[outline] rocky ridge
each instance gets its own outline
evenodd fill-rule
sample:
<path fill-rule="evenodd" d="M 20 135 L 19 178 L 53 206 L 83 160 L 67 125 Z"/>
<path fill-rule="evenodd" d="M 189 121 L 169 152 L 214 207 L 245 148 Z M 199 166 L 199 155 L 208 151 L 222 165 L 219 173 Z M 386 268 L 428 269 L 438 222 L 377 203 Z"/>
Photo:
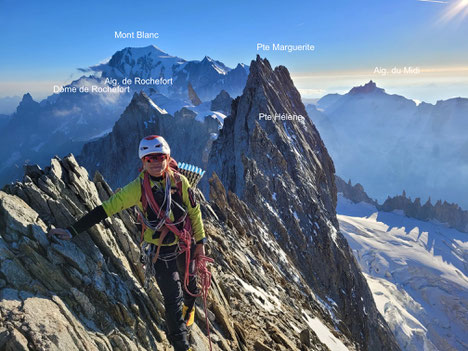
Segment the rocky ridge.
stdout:
<path fill-rule="evenodd" d="M 430 198 L 422 205 L 420 198 L 415 198 L 412 202 L 411 198 L 407 197 L 405 191 L 401 195 L 393 197 L 388 197 L 382 205 L 378 206 L 378 209 L 383 211 L 390 212 L 396 210 L 402 210 L 406 216 L 425 221 L 432 220 L 436 220 L 462 232 L 468 233 L 468 211 L 462 209 L 457 204 L 439 200 L 433 205 Z"/>
<path fill-rule="evenodd" d="M 211 103 L 211 107 L 210 107 L 212 111 L 220 111 L 224 113 L 225 115 L 229 115 L 231 112 L 231 105 L 233 100 L 228 93 L 224 90 L 222 90 Z"/>
<path fill-rule="evenodd" d="M 140 264 L 134 213 L 128 209 L 74 237 L 72 241 L 49 241 L 45 235 L 50 226 L 64 227 L 112 195 L 112 190 L 98 172 L 90 182 L 86 170 L 78 165 L 73 155 L 61 160 L 56 157 L 45 171 L 34 165 L 27 169 L 23 182 L 7 186 L 0 193 L 0 350 L 169 350 L 165 336 L 162 298 L 155 283 L 146 292 L 142 286 L 143 274 Z M 310 288 L 271 234 L 262 229 L 262 222 L 256 214 L 234 194 L 225 190 L 218 178 L 214 176 L 211 181 L 210 204 L 199 193 L 207 234 L 210 239 L 209 253 L 217 263 L 211 267 L 213 282 L 208 304 L 208 315 L 212 325 L 211 336 L 215 350 L 325 350 L 337 346 L 355 350 L 355 345 L 344 334 L 334 331 L 333 306 L 323 302 Z M 191 338 L 196 350 L 206 350 L 208 346 L 204 330 L 204 313 L 199 305 Z M 317 334 L 312 327 L 328 330 Z"/>
<path fill-rule="evenodd" d="M 338 176 L 335 176 L 335 180 L 337 188 L 338 193 L 342 193 L 344 197 L 354 202 L 354 203 L 365 202 L 373 205 L 378 206 L 377 201 L 370 198 L 365 191 L 363 186 L 359 182 L 352 186 L 351 179 L 346 183 L 343 179 Z"/>
<path fill-rule="evenodd" d="M 213 144 L 210 156 L 208 173 L 216 172 L 228 191 L 233 192 L 242 200 L 262 219 L 264 229 L 274 234 L 275 238 L 300 272 L 310 287 L 325 301 L 331 301 L 336 308 L 334 312 L 337 320 L 336 328 L 355 341 L 361 350 L 398 350 L 398 345 L 382 317 L 377 310 L 370 291 L 345 239 L 340 232 L 335 210 L 337 197 L 334 175 L 334 165 L 315 127 L 307 116 L 304 106 L 286 68 L 280 65 L 273 70 L 268 61 L 257 56 L 250 66 L 250 74 L 242 96 L 235 99 L 230 116 L 226 120 L 218 138 Z M 285 116 L 284 119 L 263 119 L 260 115 Z"/>
<path fill-rule="evenodd" d="M 435 220 L 457 230 L 468 233 L 468 211 L 461 209 L 459 205 L 454 203 L 449 203 L 446 201 L 439 200 L 433 205 L 430 198 L 422 206 L 420 197 L 413 200 L 407 196 L 405 191 L 400 195 L 392 197 L 388 196 L 383 204 L 379 204 L 377 201 L 370 198 L 365 191 L 363 186 L 359 183 L 352 185 L 350 179 L 347 184 L 340 177 L 336 176 L 336 181 L 338 192 L 342 193 L 344 197 L 356 203 L 365 202 L 375 206 L 380 211 L 391 212 L 401 210 L 406 216 L 424 221 Z"/>

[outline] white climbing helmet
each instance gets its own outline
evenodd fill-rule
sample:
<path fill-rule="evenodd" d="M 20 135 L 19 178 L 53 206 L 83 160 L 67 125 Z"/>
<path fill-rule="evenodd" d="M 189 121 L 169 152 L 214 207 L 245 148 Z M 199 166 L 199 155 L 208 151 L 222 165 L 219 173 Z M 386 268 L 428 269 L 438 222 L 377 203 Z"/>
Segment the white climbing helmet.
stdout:
<path fill-rule="evenodd" d="M 146 155 L 158 153 L 163 154 L 170 155 L 170 149 L 169 145 L 163 137 L 155 135 L 147 136 L 140 141 L 139 148 L 139 158 L 141 159 Z"/>

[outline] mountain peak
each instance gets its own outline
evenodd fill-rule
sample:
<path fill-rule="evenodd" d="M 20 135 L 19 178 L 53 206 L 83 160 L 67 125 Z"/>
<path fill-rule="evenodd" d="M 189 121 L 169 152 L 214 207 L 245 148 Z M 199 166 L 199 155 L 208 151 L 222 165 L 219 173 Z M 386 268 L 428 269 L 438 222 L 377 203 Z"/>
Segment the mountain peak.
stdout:
<path fill-rule="evenodd" d="M 283 66 L 277 67 L 273 70 L 268 60 L 257 55 L 256 59 L 251 61 L 249 75 L 242 95 L 234 100 L 230 116 L 226 118 L 218 139 L 213 145 L 212 153 L 214 165 L 235 164 L 222 170 L 214 169 L 228 190 L 234 192 L 241 197 L 245 195 L 245 187 L 249 186 L 245 180 L 244 165 L 240 155 L 253 159 L 265 157 L 265 153 L 253 148 L 252 144 L 256 144 L 258 140 L 252 141 L 248 140 L 267 138 L 267 143 L 271 148 L 270 155 L 277 154 L 281 148 L 281 154 L 291 157 L 293 163 L 297 162 L 294 143 L 294 138 L 307 142 L 311 145 L 317 145 L 318 134 L 309 120 L 300 96 L 291 79 L 287 68 Z M 264 173 L 270 175 L 276 174 L 276 167 L 262 158 L 265 168 Z M 235 145 L 235 154 L 227 154 L 225 143 Z M 285 119 L 274 118 L 271 116 L 284 116 Z M 286 120 L 286 116 L 295 116 Z M 310 146 L 304 147 L 310 150 Z M 295 168 L 296 164 L 290 168 Z"/>
<path fill-rule="evenodd" d="M 208 62 L 212 63 L 214 60 L 208 56 L 205 56 L 202 60 L 201 62 Z"/>
<path fill-rule="evenodd" d="M 221 111 L 227 115 L 229 115 L 231 111 L 231 107 L 233 99 L 231 97 L 228 92 L 227 92 L 223 89 L 211 103 L 211 110 L 214 111 Z"/>
<path fill-rule="evenodd" d="M 17 108 L 17 113 L 32 113 L 38 106 L 39 108 L 39 103 L 33 100 L 32 95 L 31 97 L 30 93 L 25 93 L 27 94 L 24 94 L 22 99 Z"/>
<path fill-rule="evenodd" d="M 145 108 L 145 110 L 149 107 L 155 110 L 160 114 L 167 114 L 167 111 L 163 109 L 154 103 L 154 102 L 144 91 L 140 91 L 139 93 L 135 92 L 129 105 L 127 108 L 129 108 L 133 106 L 136 106 Z"/>
<path fill-rule="evenodd" d="M 154 45 L 148 45 L 150 46 L 142 47 L 128 47 L 122 50 L 129 52 L 133 54 L 137 54 L 138 56 L 149 55 L 159 56 L 163 56 L 172 57 L 169 54 L 161 50 L 161 49 Z"/>
<path fill-rule="evenodd" d="M 213 59 L 206 55 L 200 63 L 202 66 L 209 67 L 209 68 L 214 70 L 219 74 L 226 75 L 231 69 L 226 66 L 221 62 Z"/>
<path fill-rule="evenodd" d="M 259 69 L 264 71 L 266 70 L 271 71 L 273 70 L 269 62 L 266 58 L 264 59 L 261 58 L 260 55 L 257 54 L 256 59 L 251 61 L 251 70 L 255 71 L 255 69 Z"/>
<path fill-rule="evenodd" d="M 287 68 L 283 66 L 279 66 L 273 69 L 270 63 L 266 58 L 264 59 L 257 55 L 256 59 L 251 61 L 249 76 L 244 90 L 251 89 L 257 90 L 261 86 L 263 86 L 263 91 L 266 99 L 274 102 L 274 112 L 282 113 L 288 111 L 293 111 L 298 114 L 306 116 L 304 105 L 302 104 L 300 95 L 294 85 Z"/>
<path fill-rule="evenodd" d="M 340 319 L 360 345 L 359 349 L 383 349 L 382 345 L 389 345 L 388 349 L 395 350 L 399 348 L 379 315 L 363 277 L 353 259 L 345 240 L 339 232 L 335 209 L 337 197 L 333 162 L 317 130 L 308 117 L 299 93 L 293 83 L 286 67 L 280 66 L 273 69 L 268 60 L 258 56 L 251 63 L 249 76 L 242 95 L 234 100 L 230 116 L 226 118 L 218 137 L 213 143 L 210 153 L 207 174 L 215 172 L 226 189 L 246 203 L 248 208 L 262 218 L 262 230 L 272 235 L 300 270 L 307 282 L 323 299 L 328 298 L 334 301 L 340 314 Z M 358 330 L 351 326 L 360 325 L 362 329 Z"/>
<path fill-rule="evenodd" d="M 158 51 L 162 53 L 166 53 L 164 52 L 160 49 L 160 48 L 153 44 L 154 45 L 150 45 L 145 48 L 157 50 Z"/>
<path fill-rule="evenodd" d="M 385 91 L 384 89 L 380 88 L 377 87 L 376 83 L 371 80 L 366 84 L 358 87 L 354 87 L 349 91 L 348 95 L 365 94 L 377 92 L 380 92 L 384 93 Z"/>
<path fill-rule="evenodd" d="M 147 101 L 150 99 L 146 93 L 142 91 L 138 92 L 136 92 L 134 93 L 131 101 L 130 104 L 133 103 L 149 102 Z"/>
<path fill-rule="evenodd" d="M 176 56 L 173 56 L 163 51 L 153 44 L 145 47 L 127 47 L 114 53 L 111 58 L 107 63 L 91 67 L 94 70 L 99 70 L 104 69 L 108 66 L 112 68 L 116 68 L 120 70 L 124 73 L 128 73 L 127 70 L 128 70 L 127 66 L 131 67 L 138 66 L 142 68 L 156 64 L 156 62 L 161 61 L 165 62 L 167 61 L 170 66 L 177 62 L 182 63 L 186 61 Z"/>
<path fill-rule="evenodd" d="M 22 99 L 21 102 L 22 103 L 29 103 L 34 102 L 34 101 L 31 95 L 29 94 L 31 93 L 27 93 L 25 94 L 24 94 Z"/>

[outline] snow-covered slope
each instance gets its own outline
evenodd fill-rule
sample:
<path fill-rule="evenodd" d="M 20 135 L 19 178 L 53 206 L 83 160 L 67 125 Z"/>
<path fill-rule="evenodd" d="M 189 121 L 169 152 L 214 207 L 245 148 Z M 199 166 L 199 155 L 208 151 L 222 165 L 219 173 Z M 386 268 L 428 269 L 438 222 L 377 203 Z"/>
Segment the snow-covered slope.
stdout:
<path fill-rule="evenodd" d="M 235 69 L 229 68 L 221 62 L 206 56 L 200 61 L 196 60 L 188 61 L 178 57 L 167 54 L 154 45 L 145 47 L 135 48 L 128 47 L 115 53 L 110 60 L 89 68 L 97 74 L 103 77 L 116 79 L 120 82 L 122 78 L 131 78 L 134 82 L 136 78 L 145 79 L 151 78 L 155 79 L 162 78 L 170 80 L 169 84 L 131 85 L 132 91 L 138 92 L 141 88 L 149 95 L 156 92 L 170 98 L 187 99 L 187 89 L 189 82 L 203 101 L 214 99 L 223 88 L 232 96 L 240 95 L 245 84 L 249 70 L 248 66 L 239 63 Z"/>
<path fill-rule="evenodd" d="M 98 72 L 101 71 L 104 77 L 125 78 L 133 78 L 137 76 L 143 78 L 154 77 L 152 78 L 167 77 L 174 71 L 177 71 L 186 64 L 186 60 L 178 57 L 167 54 L 152 44 L 152 46 L 132 48 L 128 47 L 115 53 L 109 61 L 92 67 L 93 70 Z"/>
<path fill-rule="evenodd" d="M 405 216 L 400 213 L 378 212 L 373 205 L 365 203 L 355 204 L 339 195 L 337 210 L 341 231 L 345 236 L 367 279 L 379 311 L 384 317 L 395 335 L 403 350 L 468 350 L 468 235 L 449 228 L 440 223 L 419 221 Z"/>

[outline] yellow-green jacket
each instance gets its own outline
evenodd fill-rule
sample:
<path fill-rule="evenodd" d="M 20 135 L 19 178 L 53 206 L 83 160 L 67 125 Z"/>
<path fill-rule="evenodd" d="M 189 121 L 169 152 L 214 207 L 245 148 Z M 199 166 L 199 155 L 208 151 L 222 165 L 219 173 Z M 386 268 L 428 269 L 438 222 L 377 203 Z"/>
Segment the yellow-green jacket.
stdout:
<path fill-rule="evenodd" d="M 143 206 L 141 202 L 141 186 L 144 175 L 143 171 L 138 177 L 112 196 L 106 201 L 101 204 L 107 216 L 111 216 L 118 212 L 137 205 L 143 213 Z M 205 234 L 200 209 L 200 205 L 198 202 L 193 208 L 189 196 L 189 192 L 190 184 L 186 177 L 180 174 L 180 180 L 182 183 L 182 199 L 188 213 L 191 223 L 194 237 L 197 242 L 205 238 Z M 150 243 L 159 244 L 159 239 L 152 239 L 153 231 L 147 227 L 144 234 L 144 240 Z M 166 184 L 165 177 L 162 180 L 158 182 L 150 180 L 152 188 L 157 182 L 163 190 Z M 175 241 L 169 244 L 164 244 L 161 246 L 167 246 L 176 244 L 178 241 L 177 235 Z M 171 176 L 171 185 L 175 187 L 175 180 Z M 170 218 L 173 222 L 174 218 L 171 210 Z"/>

